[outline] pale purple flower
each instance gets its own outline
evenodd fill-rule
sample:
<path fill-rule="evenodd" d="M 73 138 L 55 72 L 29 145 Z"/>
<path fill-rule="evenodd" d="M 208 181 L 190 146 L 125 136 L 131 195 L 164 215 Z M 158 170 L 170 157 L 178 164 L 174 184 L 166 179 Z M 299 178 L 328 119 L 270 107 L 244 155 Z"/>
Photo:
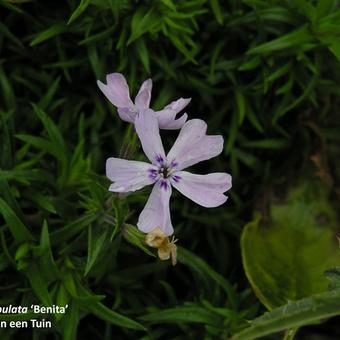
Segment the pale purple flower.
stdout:
<path fill-rule="evenodd" d="M 176 141 L 168 154 L 165 154 L 160 135 L 156 114 L 151 110 L 146 110 L 139 113 L 135 121 L 135 127 L 145 153 L 151 163 L 114 158 L 109 158 L 106 163 L 106 175 L 114 183 L 109 186 L 109 191 L 116 192 L 129 192 L 138 190 L 147 185 L 155 184 L 136 225 L 140 231 L 148 233 L 158 227 L 167 235 L 171 235 L 173 231 L 170 215 L 169 202 L 173 187 L 195 202 L 205 207 L 218 207 L 228 199 L 223 193 L 231 188 L 231 176 L 226 173 L 212 173 L 205 175 L 198 175 L 182 170 L 192 165 L 219 155 L 223 149 L 223 137 L 216 135 L 212 136 L 206 135 L 207 125 L 203 120 L 193 119 L 186 122 L 183 126 Z"/>
<path fill-rule="evenodd" d="M 137 114 L 141 111 L 149 108 L 150 104 L 152 87 L 152 80 L 148 79 L 143 82 L 136 97 L 134 103 L 130 97 L 129 88 L 125 78 L 121 73 L 111 73 L 106 76 L 106 85 L 98 80 L 97 85 L 111 103 L 117 107 L 118 113 L 121 119 L 127 122 L 134 123 Z M 181 128 L 186 121 L 188 116 L 185 112 L 180 118 L 176 119 L 176 115 L 189 104 L 191 98 L 180 98 L 164 107 L 164 109 L 160 111 L 155 111 L 159 122 L 159 128 L 172 130 Z"/>

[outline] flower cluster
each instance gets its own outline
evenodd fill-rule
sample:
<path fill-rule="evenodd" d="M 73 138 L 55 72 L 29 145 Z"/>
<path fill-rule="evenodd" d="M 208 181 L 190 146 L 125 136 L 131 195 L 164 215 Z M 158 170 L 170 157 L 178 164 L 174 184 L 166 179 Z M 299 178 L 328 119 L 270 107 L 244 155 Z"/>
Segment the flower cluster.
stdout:
<path fill-rule="evenodd" d="M 148 185 L 153 185 L 153 189 L 145 206 L 139 217 L 137 225 L 138 229 L 146 233 L 162 232 L 166 237 L 172 235 L 174 230 L 171 221 L 169 203 L 173 187 L 198 204 L 205 207 L 218 207 L 228 199 L 223 193 L 231 188 L 231 176 L 226 173 L 219 172 L 202 175 L 193 174 L 183 170 L 197 163 L 215 157 L 223 151 L 223 137 L 218 135 L 206 135 L 207 125 L 203 120 L 197 119 L 187 120 L 188 116 L 185 112 L 181 117 L 176 119 L 177 115 L 191 100 L 182 98 L 169 104 L 162 111 L 154 111 L 150 107 L 152 84 L 151 79 L 144 81 L 139 90 L 134 102 L 130 98 L 129 88 L 123 75 L 118 73 L 108 74 L 106 85 L 98 80 L 98 86 L 111 103 L 116 106 L 121 119 L 134 124 L 144 152 L 151 163 L 115 158 L 109 158 L 106 163 L 106 175 L 113 183 L 109 186 L 110 191 L 119 193 L 136 191 Z M 160 135 L 160 129 L 180 129 L 178 137 L 167 155 L 164 150 Z"/>

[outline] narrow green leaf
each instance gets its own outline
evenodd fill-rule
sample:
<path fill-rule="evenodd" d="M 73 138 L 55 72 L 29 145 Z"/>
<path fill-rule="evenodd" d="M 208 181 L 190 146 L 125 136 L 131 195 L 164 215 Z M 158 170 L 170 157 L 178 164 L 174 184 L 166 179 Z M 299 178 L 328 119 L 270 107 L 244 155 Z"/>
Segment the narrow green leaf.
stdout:
<path fill-rule="evenodd" d="M 17 106 L 16 97 L 13 90 L 12 83 L 10 82 L 2 65 L 2 63 L 0 63 L 0 86 L 2 97 L 4 101 L 4 104 L 7 110 L 10 111 L 15 110 Z M 2 108 L 1 112 L 3 110 L 3 106 Z"/>
<path fill-rule="evenodd" d="M 49 87 L 48 90 L 40 100 L 38 104 L 38 108 L 39 107 L 43 110 L 44 110 L 48 107 L 56 92 L 59 86 L 60 78 L 59 76 Z"/>
<path fill-rule="evenodd" d="M 332 52 L 339 62 L 340 62 L 340 41 L 338 39 L 334 38 L 334 39 L 329 47 L 329 50 Z"/>
<path fill-rule="evenodd" d="M 93 230 L 92 226 L 90 225 L 88 229 L 88 253 L 84 276 L 88 274 L 92 267 L 95 263 L 100 253 L 100 252 L 103 248 L 104 244 L 107 239 L 107 234 L 108 230 L 106 229 L 105 231 L 101 230 L 97 232 Z"/>
<path fill-rule="evenodd" d="M 218 315 L 199 306 L 182 306 L 180 307 L 160 310 L 156 312 L 145 315 L 139 318 L 142 320 L 157 324 L 170 323 L 200 323 L 217 326 L 221 325 L 221 319 Z"/>
<path fill-rule="evenodd" d="M 46 172 L 40 169 L 36 169 L 20 170 L 12 169 L 14 170 L 0 170 L 0 177 L 7 180 L 30 182 L 39 181 L 50 183 L 52 182 L 52 177 Z"/>
<path fill-rule="evenodd" d="M 210 0 L 210 4 L 215 17 L 217 22 L 221 25 L 223 24 L 223 17 L 221 8 L 219 2 L 219 0 Z"/>
<path fill-rule="evenodd" d="M 37 314 L 33 312 L 30 311 L 26 313 L 10 314 L 5 314 L 1 313 L 0 316 L 0 321 L 8 321 L 6 322 L 15 321 L 19 321 L 35 319 L 40 318 L 41 315 Z M 27 307 L 29 307 L 28 305 Z"/>
<path fill-rule="evenodd" d="M 31 287 L 35 294 L 37 296 L 44 306 L 51 306 L 53 305 L 51 297 L 48 291 L 47 284 L 47 283 L 42 276 L 40 271 L 38 267 L 35 263 L 31 263 L 28 268 L 24 271 L 30 283 Z"/>
<path fill-rule="evenodd" d="M 136 43 L 137 52 L 142 63 L 145 69 L 148 74 L 150 73 L 150 63 L 149 52 L 147 48 L 143 39 L 138 39 L 138 40 Z"/>
<path fill-rule="evenodd" d="M 51 247 L 48 226 L 46 219 L 43 223 L 40 240 L 40 246 L 33 249 L 33 253 L 39 256 L 40 265 L 40 269 L 48 281 L 58 280 L 62 276 L 54 260 Z"/>
<path fill-rule="evenodd" d="M 246 115 L 247 107 L 246 99 L 242 92 L 238 89 L 237 89 L 235 93 L 237 107 L 238 123 L 240 125 L 242 125 L 245 115 Z"/>
<path fill-rule="evenodd" d="M 24 12 L 21 8 L 12 4 L 7 1 L 9 0 L 0 0 L 0 5 L 3 6 L 3 7 L 8 9 L 19 14 L 23 14 Z"/>
<path fill-rule="evenodd" d="M 242 142 L 242 146 L 249 148 L 269 149 L 282 149 L 287 147 L 291 144 L 290 143 L 289 141 L 285 139 L 281 139 L 277 138 L 278 139 L 266 139 L 255 141 Z"/>
<path fill-rule="evenodd" d="M 153 8 L 146 12 L 145 11 L 143 7 L 139 7 L 137 11 L 135 12 L 131 21 L 131 34 L 128 40 L 127 45 L 131 44 L 133 42 L 139 38 L 144 34 L 151 31 L 160 25 L 160 17 L 156 15 L 156 14 Z"/>
<path fill-rule="evenodd" d="M 67 23 L 67 25 L 69 25 L 73 22 L 85 11 L 89 4 L 90 4 L 91 0 L 81 0 L 78 6 L 72 14 L 69 19 Z"/>
<path fill-rule="evenodd" d="M 144 326 L 137 322 L 129 318 L 117 313 L 114 311 L 108 308 L 104 305 L 98 302 L 96 303 L 88 304 L 82 307 L 89 311 L 95 315 L 99 318 L 112 324 L 118 326 L 137 330 L 141 330 L 145 331 L 146 330 Z"/>
<path fill-rule="evenodd" d="M 226 145 L 226 152 L 229 154 L 234 144 L 237 137 L 238 128 L 238 124 L 237 113 L 233 112 L 231 119 L 231 123 L 229 129 L 228 137 Z"/>
<path fill-rule="evenodd" d="M 0 199 L 0 212 L 5 220 L 12 234 L 16 241 L 22 243 L 26 241 L 34 240 L 33 236 L 30 232 L 17 216 L 7 203 L 1 198 Z"/>
<path fill-rule="evenodd" d="M 58 23 L 53 25 L 47 29 L 41 32 L 36 34 L 35 38 L 30 42 L 30 46 L 32 47 L 37 45 L 50 39 L 62 33 L 63 33 L 67 30 L 67 26 L 66 25 L 62 23 Z"/>
<path fill-rule="evenodd" d="M 232 286 L 223 276 L 219 274 L 215 271 L 204 261 L 199 257 L 188 250 L 184 248 L 177 246 L 178 252 L 177 257 L 179 262 L 184 264 L 195 271 L 198 275 L 203 275 L 208 278 L 209 278 L 218 284 L 226 293 L 228 297 L 230 304 L 235 308 L 237 308 L 237 304 L 236 292 Z"/>
<path fill-rule="evenodd" d="M 62 135 L 59 129 L 53 121 L 41 108 L 34 104 L 32 104 L 34 111 L 42 122 L 52 142 L 56 145 L 62 150 L 59 151 L 65 153 L 67 149 L 66 144 Z"/>
<path fill-rule="evenodd" d="M 255 47 L 248 50 L 247 54 L 264 54 L 279 51 L 298 46 L 303 46 L 304 44 L 312 42 L 313 40 L 312 36 L 307 27 L 303 27 L 296 30 L 278 38 L 271 41 Z"/>
<path fill-rule="evenodd" d="M 55 231 L 51 232 L 51 236 L 52 244 L 54 245 L 58 245 L 63 242 L 67 241 L 82 231 L 87 227 L 96 219 L 100 216 L 99 212 L 98 214 L 86 215 L 81 218 L 62 227 Z"/>
<path fill-rule="evenodd" d="M 41 150 L 53 155 L 54 156 L 58 159 L 60 155 L 55 145 L 51 142 L 45 138 L 39 137 L 23 134 L 16 134 L 15 137 L 27 143 L 32 145 Z"/>
<path fill-rule="evenodd" d="M 65 314 L 60 323 L 62 328 L 63 340 L 76 340 L 77 338 L 77 332 L 78 324 L 80 319 L 79 314 L 79 308 L 77 302 L 73 301 L 72 301 L 67 309 Z"/>
<path fill-rule="evenodd" d="M 25 49 L 24 45 L 22 43 L 7 27 L 0 21 L 0 32 L 3 36 L 7 37 L 9 41 L 10 41 L 22 49 Z"/>
<path fill-rule="evenodd" d="M 161 2 L 169 8 L 174 11 L 176 11 L 176 7 L 172 0 L 161 0 Z"/>
<path fill-rule="evenodd" d="M 145 244 L 145 234 L 141 232 L 135 227 L 129 224 L 125 224 L 123 228 L 122 233 L 123 236 L 128 242 L 137 247 L 149 255 L 155 257 L 156 255 L 150 251 L 148 247 Z"/>

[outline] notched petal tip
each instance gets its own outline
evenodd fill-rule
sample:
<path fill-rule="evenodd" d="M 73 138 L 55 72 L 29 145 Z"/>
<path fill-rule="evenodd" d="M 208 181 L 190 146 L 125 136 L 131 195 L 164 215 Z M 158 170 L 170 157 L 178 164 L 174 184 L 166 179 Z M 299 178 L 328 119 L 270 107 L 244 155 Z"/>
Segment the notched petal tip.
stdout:
<path fill-rule="evenodd" d="M 135 100 L 135 104 L 137 108 L 141 110 L 150 108 L 149 107 L 151 98 L 151 93 L 149 89 L 145 89 L 141 91 L 140 91 L 136 97 Z"/>
<path fill-rule="evenodd" d="M 188 117 L 187 113 L 182 113 L 184 114 L 177 119 L 170 120 L 166 120 L 159 118 L 159 127 L 160 129 L 169 130 L 177 130 L 182 128 L 182 127 L 186 122 Z"/>
<path fill-rule="evenodd" d="M 194 174 L 184 171 L 180 171 L 176 174 L 182 178 L 178 181 L 173 181 L 171 182 L 174 187 L 184 195 L 196 203 L 204 207 L 208 208 L 212 208 L 217 207 L 225 203 L 228 197 L 224 193 L 231 188 L 230 175 L 226 173 L 212 173 L 205 175 L 198 175 Z"/>

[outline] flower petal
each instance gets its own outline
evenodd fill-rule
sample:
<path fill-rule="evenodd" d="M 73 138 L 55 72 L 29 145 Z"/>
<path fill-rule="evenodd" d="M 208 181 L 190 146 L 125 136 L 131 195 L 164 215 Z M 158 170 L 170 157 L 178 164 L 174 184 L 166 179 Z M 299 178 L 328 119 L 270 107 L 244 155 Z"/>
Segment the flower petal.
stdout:
<path fill-rule="evenodd" d="M 147 202 L 142 212 L 139 217 L 137 225 L 138 229 L 146 233 L 148 233 L 158 227 L 167 235 L 171 235 L 173 232 L 173 227 L 171 221 L 169 203 L 170 198 L 172 191 L 170 183 L 168 180 L 165 180 L 156 182 L 151 193 Z"/>
<path fill-rule="evenodd" d="M 109 186 L 109 191 L 116 192 L 126 192 L 135 191 L 140 189 L 147 185 L 153 184 L 156 180 L 154 174 L 158 168 L 148 163 L 144 162 L 127 160 L 118 158 L 109 158 L 106 162 L 106 176 L 114 183 Z"/>
<path fill-rule="evenodd" d="M 152 80 L 150 79 L 148 79 L 143 82 L 135 99 L 135 103 L 138 108 L 141 109 L 145 109 L 149 108 L 150 104 L 152 88 Z"/>
<path fill-rule="evenodd" d="M 187 106 L 191 99 L 192 98 L 181 98 L 176 101 L 174 101 L 166 106 L 164 109 L 156 112 L 157 116 L 158 116 L 159 126 L 162 129 L 167 129 L 172 130 L 181 128 L 186 121 L 188 116 L 185 112 L 179 119 L 175 119 L 178 112 L 179 112 L 186 106 Z"/>
<path fill-rule="evenodd" d="M 149 90 L 145 89 L 144 90 L 139 92 L 135 99 L 135 105 L 139 110 L 148 109 L 150 104 L 151 97 L 151 93 Z"/>
<path fill-rule="evenodd" d="M 159 130 L 157 117 L 154 111 L 150 109 L 142 110 L 137 116 L 135 120 L 135 128 L 141 142 L 144 152 L 151 162 L 153 164 L 157 164 L 159 165 L 164 163 L 166 159 L 165 154 L 160 135 Z"/>
<path fill-rule="evenodd" d="M 130 123 L 134 123 L 136 115 L 136 113 L 135 109 L 131 108 L 123 107 L 125 108 L 118 108 L 117 111 L 119 116 L 122 120 Z"/>
<path fill-rule="evenodd" d="M 169 163 L 173 162 L 178 164 L 177 169 L 180 170 L 202 161 L 207 160 L 220 154 L 223 149 L 223 137 L 218 135 L 210 136 L 206 135 L 207 125 L 203 120 L 198 119 L 194 119 L 186 122 L 183 126 L 176 141 L 167 156 L 167 159 Z"/>
<path fill-rule="evenodd" d="M 177 113 L 184 109 L 190 102 L 191 100 L 191 98 L 181 98 L 177 100 L 172 102 L 166 106 L 165 106 L 163 110 L 158 111 L 158 113 L 162 113 L 165 110 L 171 110 L 176 112 L 174 113 Z"/>
<path fill-rule="evenodd" d="M 106 76 L 107 85 L 97 80 L 97 84 L 101 90 L 111 103 L 117 107 L 124 108 L 130 108 L 134 106 L 130 98 L 129 89 L 127 82 L 123 75 L 119 73 L 113 73 Z"/>
<path fill-rule="evenodd" d="M 164 114 L 158 115 L 157 114 L 158 118 L 159 126 L 160 129 L 175 130 L 179 129 L 183 126 L 186 121 L 188 117 L 189 116 L 185 113 L 179 118 L 178 119 L 174 119 L 176 115 L 176 113 L 168 116 L 166 112 L 162 113 Z"/>
<path fill-rule="evenodd" d="M 150 78 L 146 80 L 142 83 L 142 84 L 139 90 L 138 94 L 144 90 L 148 90 L 148 91 L 152 92 L 152 85 L 153 87 L 152 79 Z"/>
<path fill-rule="evenodd" d="M 213 173 L 205 175 L 198 175 L 183 171 L 178 171 L 171 180 L 171 184 L 180 192 L 195 202 L 205 207 L 215 207 L 219 206 L 225 202 L 228 198 L 223 193 L 231 188 L 232 184 L 232 179 L 230 175 L 226 173 Z"/>

